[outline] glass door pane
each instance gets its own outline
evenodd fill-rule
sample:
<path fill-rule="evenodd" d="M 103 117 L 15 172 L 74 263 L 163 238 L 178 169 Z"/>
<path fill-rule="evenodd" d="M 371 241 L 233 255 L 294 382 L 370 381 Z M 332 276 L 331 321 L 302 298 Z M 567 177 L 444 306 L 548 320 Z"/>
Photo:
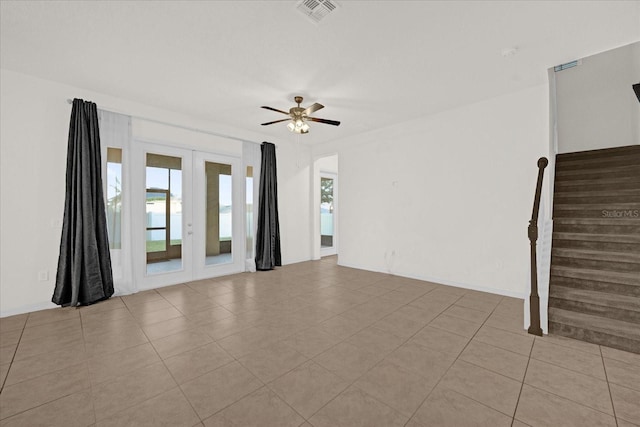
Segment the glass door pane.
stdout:
<path fill-rule="evenodd" d="M 334 194 L 333 190 L 334 180 L 331 178 L 321 177 L 321 198 L 320 209 L 321 241 L 321 248 L 330 248 L 334 246 L 333 237 L 334 239 L 334 220 L 333 216 L 334 206 Z"/>
<path fill-rule="evenodd" d="M 182 158 L 150 153 L 146 153 L 146 273 L 164 273 L 182 269 Z"/>
<path fill-rule="evenodd" d="M 205 265 L 227 264 L 233 261 L 233 254 L 232 240 L 233 236 L 232 203 L 232 166 L 227 164 L 205 161 L 206 191 L 206 252 Z"/>
<path fill-rule="evenodd" d="M 159 190 L 147 190 L 146 205 L 146 244 L 147 260 L 153 259 L 160 260 L 167 258 L 167 233 L 169 229 L 167 222 L 168 214 L 167 209 L 169 205 L 167 202 L 168 196 L 168 191 L 162 192 Z"/>
<path fill-rule="evenodd" d="M 107 149 L 107 170 L 106 175 L 107 179 L 106 194 L 107 226 L 108 232 L 110 249 L 122 249 L 122 149 L 109 147 Z"/>
<path fill-rule="evenodd" d="M 254 191 L 253 170 L 253 166 L 247 166 L 246 170 L 245 185 L 246 186 L 245 191 L 246 198 L 245 215 L 246 254 L 246 259 L 250 260 L 254 258 L 253 240 L 253 230 L 254 218 L 253 209 Z"/>

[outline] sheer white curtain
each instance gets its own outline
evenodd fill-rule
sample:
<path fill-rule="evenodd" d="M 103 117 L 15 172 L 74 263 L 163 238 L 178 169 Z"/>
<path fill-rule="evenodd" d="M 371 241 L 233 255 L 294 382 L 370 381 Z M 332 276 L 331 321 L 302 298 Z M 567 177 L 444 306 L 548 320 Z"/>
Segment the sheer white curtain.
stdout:
<path fill-rule="evenodd" d="M 259 198 L 259 184 L 260 176 L 261 154 L 260 145 L 252 142 L 243 142 L 243 172 L 246 176 L 247 167 L 251 166 L 253 170 L 253 196 L 251 201 L 247 198 L 245 205 L 245 221 L 247 221 L 245 228 L 245 240 L 247 243 L 246 252 L 245 271 L 256 272 L 255 257 L 255 239 L 257 227 L 257 217 Z M 249 215 L 248 205 L 252 201 L 252 215 Z M 248 237 L 251 236 L 250 243 Z"/>
<path fill-rule="evenodd" d="M 107 148 L 113 148 L 121 150 L 120 164 L 121 168 L 121 176 L 119 180 L 120 192 L 120 243 L 119 247 L 110 249 L 114 281 L 115 295 L 125 295 L 137 292 L 137 288 L 133 278 L 131 230 L 131 186 L 130 179 L 131 163 L 130 159 L 131 147 L 131 117 L 129 116 L 98 109 L 98 115 L 103 167 L 103 181 L 105 188 L 104 194 L 106 199 L 109 191 L 108 186 L 113 184 L 108 181 L 107 176 L 110 172 L 108 163 Z"/>

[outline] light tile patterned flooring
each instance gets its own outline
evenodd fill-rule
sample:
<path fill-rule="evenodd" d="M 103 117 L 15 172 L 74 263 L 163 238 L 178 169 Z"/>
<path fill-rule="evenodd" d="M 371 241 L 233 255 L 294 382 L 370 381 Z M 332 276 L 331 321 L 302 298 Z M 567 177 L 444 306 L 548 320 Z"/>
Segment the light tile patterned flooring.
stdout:
<path fill-rule="evenodd" d="M 535 338 L 522 330 L 522 300 L 337 266 L 334 257 L 282 267 L 272 272 L 248 273 L 168 287 L 117 298 L 88 307 L 49 310 L 0 319 L 0 379 L 3 384 L 0 400 L 0 426 L 253 426 L 468 426 L 546 426 L 640 425 L 640 355 L 556 337 Z"/>

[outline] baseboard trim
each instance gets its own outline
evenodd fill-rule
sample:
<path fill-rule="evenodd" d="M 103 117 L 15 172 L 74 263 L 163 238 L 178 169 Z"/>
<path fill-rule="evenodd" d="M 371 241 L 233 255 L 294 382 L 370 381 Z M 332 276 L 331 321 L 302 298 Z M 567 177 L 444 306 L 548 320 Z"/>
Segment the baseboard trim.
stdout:
<path fill-rule="evenodd" d="M 368 269 L 342 262 L 338 262 L 338 265 L 345 267 L 388 274 L 395 276 L 431 282 L 443 285 L 489 293 L 510 297 L 521 299 L 526 299 L 526 292 L 521 292 L 489 287 L 479 285 L 460 282 L 429 276 L 396 273 L 391 273 L 387 271 Z"/>
<path fill-rule="evenodd" d="M 49 301 L 50 302 L 43 302 L 35 304 L 11 309 L 2 311 L 0 311 L 0 318 L 2 318 L 21 314 L 49 309 L 57 308 L 57 305 Z"/>

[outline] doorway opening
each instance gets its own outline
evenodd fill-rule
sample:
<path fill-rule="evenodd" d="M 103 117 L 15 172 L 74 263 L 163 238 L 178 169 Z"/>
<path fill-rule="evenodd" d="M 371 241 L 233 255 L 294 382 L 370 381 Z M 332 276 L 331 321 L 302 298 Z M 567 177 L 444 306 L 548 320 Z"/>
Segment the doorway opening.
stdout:
<path fill-rule="evenodd" d="M 314 249 L 314 259 L 325 256 L 336 255 L 338 251 L 338 154 L 319 158 L 314 164 L 314 170 L 317 175 L 314 181 L 314 218 L 317 218 L 314 222 L 314 231 L 316 246 Z"/>

